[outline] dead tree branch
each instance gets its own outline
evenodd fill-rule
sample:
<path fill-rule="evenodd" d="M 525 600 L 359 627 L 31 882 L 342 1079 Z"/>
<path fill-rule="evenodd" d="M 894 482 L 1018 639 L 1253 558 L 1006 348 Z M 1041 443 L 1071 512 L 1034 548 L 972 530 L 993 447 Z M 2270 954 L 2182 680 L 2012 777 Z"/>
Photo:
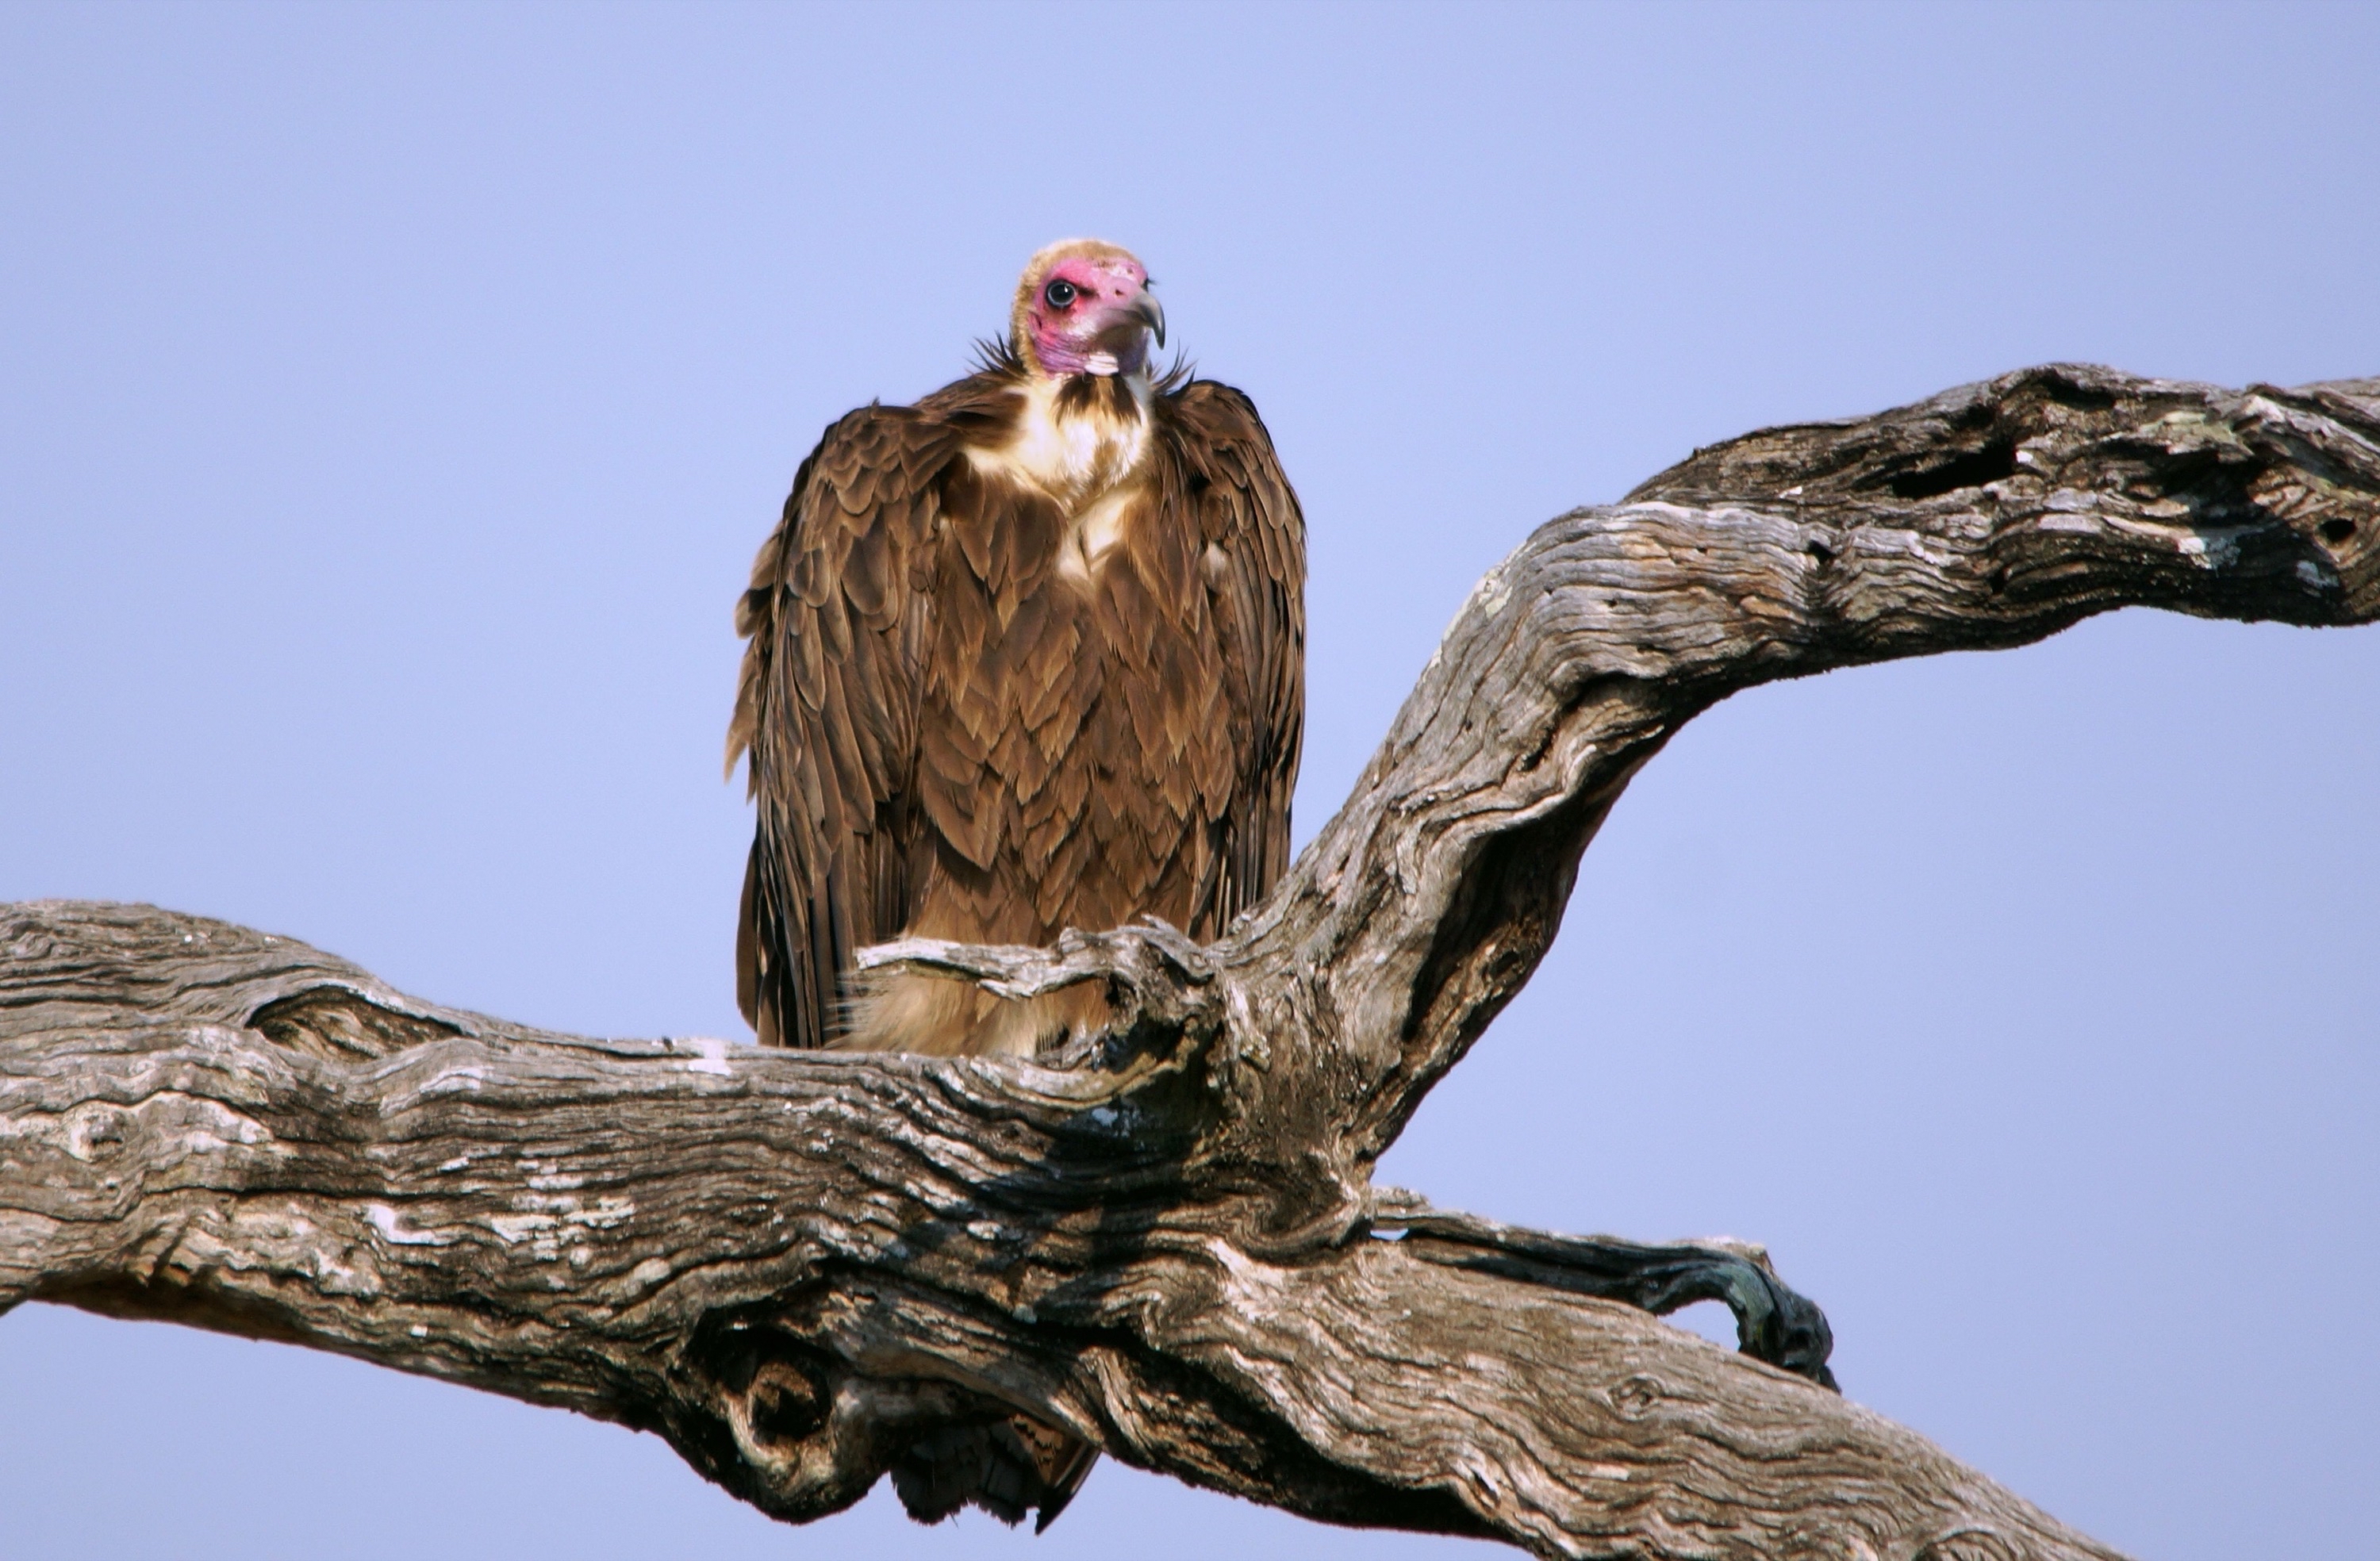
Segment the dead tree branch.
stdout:
<path fill-rule="evenodd" d="M 1622 787 L 1687 719 L 1752 684 L 1889 658 L 2024 644 L 2120 605 L 2331 625 L 2380 616 L 2380 380 L 2244 393 L 2066 367 L 2018 373 L 1872 418 L 1767 430 L 1699 454 L 1614 505 L 1548 524 L 1476 587 L 1354 792 L 1269 902 L 1207 949 L 1157 926 L 1068 939 L 1053 951 L 897 944 L 871 954 L 1013 992 L 1096 979 L 1115 997 L 1117 1028 L 1034 1062 L 759 1052 L 718 1042 L 597 1042 L 423 1004 L 305 945 L 148 908 L 49 902 L 0 910 L 0 1308 L 32 1298 L 299 1342 L 652 1430 L 738 1496 L 795 1520 L 844 1507 L 938 1434 L 1024 1410 L 1132 1462 L 1327 1520 L 1493 1536 L 1552 1555 L 2083 1556 L 2108 1553 L 1824 1386 L 1825 1321 L 1746 1248 L 1647 1248 L 1515 1230 L 1371 1185 L 1370 1168 L 1528 975 L 1555 935 L 1581 854 Z M 1646 1316 L 1710 1295 L 1736 1309 L 1748 1353 L 1731 1356 Z"/>

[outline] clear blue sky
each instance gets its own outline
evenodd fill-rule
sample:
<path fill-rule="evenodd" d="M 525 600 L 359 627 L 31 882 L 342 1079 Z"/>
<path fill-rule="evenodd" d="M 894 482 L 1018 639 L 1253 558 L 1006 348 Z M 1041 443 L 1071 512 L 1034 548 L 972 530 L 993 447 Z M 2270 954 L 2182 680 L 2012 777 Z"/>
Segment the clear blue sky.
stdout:
<path fill-rule="evenodd" d="M 11 6 L 0 10 L 0 895 L 139 898 L 307 938 L 429 998 L 582 1032 L 737 1034 L 728 950 L 748 810 L 717 771 L 736 653 L 729 610 L 796 464 L 832 417 L 953 378 L 1040 243 L 1088 232 L 1133 245 L 1159 277 L 1177 341 L 1262 407 L 1311 522 L 1311 693 L 1301 840 L 1337 805 L 1471 582 L 1539 523 L 1756 424 L 1874 410 L 2022 364 L 2069 358 L 2233 384 L 2380 373 L 2380 6 L 824 7 Z M 1587 858 L 1565 934 L 1536 983 L 1425 1108 L 1383 1176 L 1498 1218 L 1657 1239 L 1724 1231 L 1758 1239 L 1834 1319 L 1845 1389 L 2107 1540 L 2155 1557 L 2366 1555 L 2380 1527 L 2380 1364 L 2365 1299 L 2380 1290 L 2380 630 L 2315 633 L 2124 613 L 2022 652 L 1913 662 L 1754 692 L 1704 717 L 1642 776 Z M 655 1438 L 291 1349 L 28 1306 L 0 1321 L 0 1553 L 42 1557 L 1433 1555 L 1461 1546 L 1331 1531 L 1109 1465 L 1049 1536 L 904 1524 L 887 1493 L 812 1529 L 774 1526 L 698 1481 Z"/>

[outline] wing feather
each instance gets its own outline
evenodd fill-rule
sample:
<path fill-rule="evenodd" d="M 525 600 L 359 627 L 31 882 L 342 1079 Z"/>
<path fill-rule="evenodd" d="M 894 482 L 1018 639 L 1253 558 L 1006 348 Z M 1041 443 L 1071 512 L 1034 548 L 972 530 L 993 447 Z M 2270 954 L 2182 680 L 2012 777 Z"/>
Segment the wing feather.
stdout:
<path fill-rule="evenodd" d="M 928 638 L 932 604 L 914 566 L 941 512 L 936 485 L 959 448 L 949 422 L 920 409 L 868 405 L 833 424 L 798 472 L 779 525 L 760 548 L 736 623 L 748 641 L 728 743 L 727 766 L 747 753 L 759 817 L 737 931 L 739 1004 L 766 1044 L 817 1047 L 838 1032 L 851 996 L 845 986 L 852 949 L 898 932 L 916 891 L 909 791 L 919 654 Z"/>
<path fill-rule="evenodd" d="M 1220 825 L 1224 871 L 1213 909 L 1213 932 L 1264 896 L 1290 865 L 1291 801 L 1297 777 L 1303 734 L 1305 534 L 1302 512 L 1254 404 L 1239 391 L 1212 381 L 1196 380 L 1164 401 L 1183 490 L 1176 502 L 1196 504 L 1208 555 L 1203 559 L 1226 665 L 1220 687 L 1232 721 L 1203 715 L 1198 731 L 1216 733 L 1245 719 L 1254 739 L 1235 756 L 1210 744 L 1196 756 L 1208 775 L 1224 767 L 1236 770 Z"/>

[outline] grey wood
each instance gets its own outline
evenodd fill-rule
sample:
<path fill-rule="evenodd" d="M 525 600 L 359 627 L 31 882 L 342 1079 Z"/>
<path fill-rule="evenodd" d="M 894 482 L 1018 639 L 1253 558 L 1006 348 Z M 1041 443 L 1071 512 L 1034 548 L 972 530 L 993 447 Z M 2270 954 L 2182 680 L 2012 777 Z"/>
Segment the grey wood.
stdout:
<path fill-rule="evenodd" d="M 298 1342 L 655 1431 L 737 1496 L 797 1521 L 840 1509 L 890 1471 L 916 1509 L 931 1508 L 951 1437 L 1025 1410 L 1128 1461 L 1320 1519 L 1497 1537 L 1549 1555 L 1969 1557 L 2112 1554 L 1825 1386 L 1826 1322 L 1749 1247 L 1661 1247 L 1511 1229 L 1371 1182 L 1377 1157 L 1528 976 L 1557 931 L 1580 855 L 1620 792 L 1684 720 L 1752 684 L 1895 657 L 2020 645 L 2123 605 L 2323 625 L 2380 617 L 2380 380 L 2236 392 L 2062 366 L 2012 374 L 1870 418 L 1766 430 L 1698 454 L 1611 507 L 1576 510 L 1544 527 L 1475 588 L 1350 798 L 1266 902 L 1203 949 L 1161 926 L 1066 938 L 1050 951 L 899 943 L 867 958 L 1020 995 L 1085 979 L 1109 986 L 1117 1025 L 1031 1061 L 764 1052 L 715 1040 L 596 1041 L 422 1003 L 303 943 L 149 907 L 52 902 L 0 909 L 0 1309 L 31 1298 Z M 1648 1316 L 1706 1295 L 1730 1301 L 1745 1347 L 1733 1355 Z M 992 1499 L 1014 1470 L 968 1475 Z"/>

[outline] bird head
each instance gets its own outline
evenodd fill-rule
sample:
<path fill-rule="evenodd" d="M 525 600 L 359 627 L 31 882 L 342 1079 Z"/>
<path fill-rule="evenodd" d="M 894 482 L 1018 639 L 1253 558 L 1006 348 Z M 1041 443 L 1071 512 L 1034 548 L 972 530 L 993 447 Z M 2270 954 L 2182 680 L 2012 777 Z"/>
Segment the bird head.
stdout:
<path fill-rule="evenodd" d="M 1049 376 L 1140 374 L 1147 370 L 1151 336 L 1160 347 L 1165 341 L 1164 313 L 1150 292 L 1147 271 L 1132 254 L 1117 246 L 1093 239 L 1074 239 L 1053 244 L 1034 256 L 1021 277 L 1012 315 L 1012 345 L 1017 356 L 1033 370 Z"/>

